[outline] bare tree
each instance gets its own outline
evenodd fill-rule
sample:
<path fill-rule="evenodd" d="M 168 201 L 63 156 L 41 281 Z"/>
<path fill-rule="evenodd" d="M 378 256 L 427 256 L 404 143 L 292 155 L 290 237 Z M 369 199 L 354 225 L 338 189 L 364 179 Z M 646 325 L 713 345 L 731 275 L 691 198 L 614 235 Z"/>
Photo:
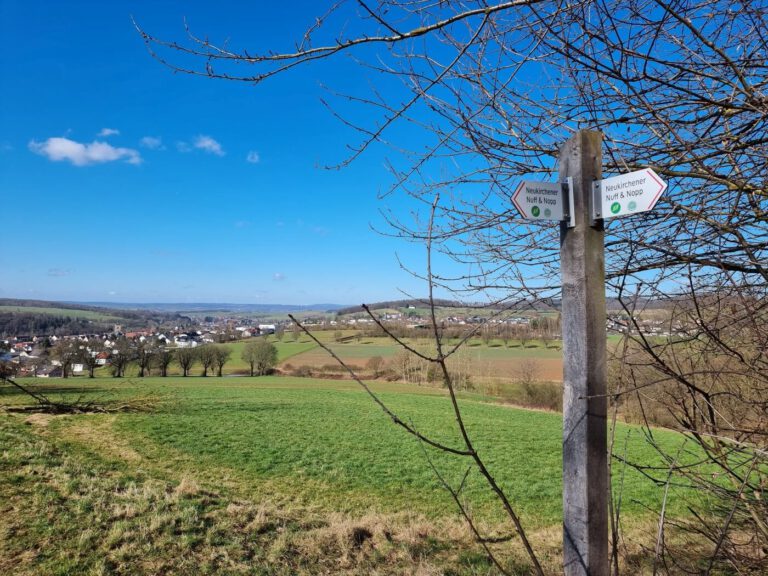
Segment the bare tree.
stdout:
<path fill-rule="evenodd" d="M 128 340 L 121 338 L 117 340 L 112 348 L 110 359 L 111 370 L 113 377 L 118 378 L 125 376 L 125 371 L 128 366 L 135 358 L 133 348 Z"/>
<path fill-rule="evenodd" d="M 277 363 L 278 357 L 278 351 L 274 344 L 270 343 L 265 338 L 261 338 L 255 341 L 250 342 L 245 346 L 242 352 L 242 359 L 248 363 L 250 368 L 250 376 L 267 374 Z"/>
<path fill-rule="evenodd" d="M 526 349 L 527 345 L 531 338 L 531 330 L 529 325 L 525 324 L 519 324 L 515 326 L 515 334 L 520 343 L 521 348 Z"/>
<path fill-rule="evenodd" d="M 158 348 L 157 352 L 154 357 L 155 364 L 159 368 L 161 377 L 167 377 L 169 366 L 174 362 L 175 356 L 174 350 L 166 346 L 161 344 Z"/>
<path fill-rule="evenodd" d="M 12 380 L 16 375 L 19 369 L 19 365 L 10 361 L 6 360 L 0 360 L 0 380 Z"/>
<path fill-rule="evenodd" d="M 197 359 L 200 363 L 202 368 L 201 376 L 206 377 L 208 376 L 208 372 L 215 363 L 217 355 L 215 346 L 208 344 L 197 348 Z"/>
<path fill-rule="evenodd" d="M 256 83 L 322 59 L 353 53 L 363 65 L 362 74 L 387 74 L 400 82 L 402 92 L 341 95 L 342 101 L 360 105 L 369 113 L 349 116 L 369 119 L 369 125 L 341 118 L 361 135 L 344 165 L 378 143 L 386 144 L 394 123 L 412 123 L 424 136 L 392 144 L 392 194 L 404 194 L 435 216 L 400 221 L 395 213 L 388 218 L 396 235 L 427 242 L 471 271 L 459 278 L 430 273 L 430 281 L 463 297 L 550 302 L 559 299 L 557 228 L 521 220 L 509 211 L 510 199 L 520 179 L 537 172 L 540 179 L 553 175 L 559 146 L 575 130 L 586 127 L 603 131 L 605 175 L 651 166 L 671 184 L 654 213 L 606 223 L 606 270 L 610 291 L 628 311 L 637 299 L 671 311 L 670 331 L 663 338 L 645 334 L 636 316 L 622 360 L 626 367 L 616 395 L 634 398 L 643 408 L 661 404 L 671 426 L 685 434 L 707 457 L 698 467 L 674 467 L 675 455 L 661 454 L 666 468 L 652 473 L 694 482 L 716 502 L 714 518 L 702 515 L 688 528 L 704 539 L 705 569 L 765 570 L 767 561 L 766 499 L 768 439 L 765 320 L 768 297 L 768 194 L 764 172 L 768 150 L 768 10 L 763 0 L 587 0 L 567 3 L 551 0 L 472 1 L 457 3 L 384 0 L 375 3 L 357 2 L 357 12 L 340 3 L 313 23 L 302 41 L 282 52 L 273 47 L 236 51 L 190 31 L 184 42 L 162 41 L 141 30 L 153 55 L 171 67 L 202 76 Z M 355 18 L 352 35 L 327 33 L 328 28 Z M 708 466 L 719 468 L 729 487 L 712 481 Z M 694 571 L 681 556 L 677 568 Z M 442 193 L 442 201 L 432 207 L 435 192 Z"/>
<path fill-rule="evenodd" d="M 505 348 L 508 348 L 511 338 L 511 331 L 509 326 L 505 323 L 506 324 L 501 325 L 499 329 L 499 336 L 504 344 Z"/>
<path fill-rule="evenodd" d="M 76 362 L 81 355 L 80 348 L 80 342 L 72 339 L 60 339 L 53 347 L 51 351 L 51 355 L 59 364 L 61 368 L 63 378 L 68 378 L 72 368 L 72 364 Z"/>
<path fill-rule="evenodd" d="M 150 375 L 152 366 L 154 363 L 154 358 L 157 351 L 157 347 L 154 341 L 149 339 L 137 340 L 134 346 L 136 361 L 139 369 L 138 376 L 142 377 Z"/>
<path fill-rule="evenodd" d="M 378 378 L 384 362 L 383 358 L 380 356 L 372 356 L 366 363 L 366 368 L 372 372 L 374 379 Z"/>
<path fill-rule="evenodd" d="M 221 346 L 214 346 L 214 364 L 217 370 L 217 376 L 221 377 L 224 365 L 230 360 L 232 353 L 231 349 L 227 347 Z"/>
<path fill-rule="evenodd" d="M 182 376 L 187 377 L 191 368 L 197 360 L 198 356 L 196 348 L 186 347 L 176 349 L 174 355 L 175 359 L 182 371 Z"/>
<path fill-rule="evenodd" d="M 101 359 L 99 357 L 105 350 L 102 340 L 91 339 L 81 351 L 79 358 L 88 371 L 89 378 L 94 378 L 94 374 L 95 370 L 100 364 Z"/>

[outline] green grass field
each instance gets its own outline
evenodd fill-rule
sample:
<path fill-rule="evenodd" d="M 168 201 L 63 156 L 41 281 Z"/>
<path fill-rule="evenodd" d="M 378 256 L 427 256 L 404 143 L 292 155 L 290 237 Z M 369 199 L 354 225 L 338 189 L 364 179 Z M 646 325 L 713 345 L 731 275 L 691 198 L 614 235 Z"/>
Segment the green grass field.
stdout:
<path fill-rule="evenodd" d="M 262 570 L 227 571 L 213 560 L 200 564 L 199 573 L 243 573 L 266 574 L 317 573 L 297 565 L 310 553 L 300 548 L 280 552 L 298 558 L 270 557 L 275 538 L 316 539 L 318 527 L 352 522 L 391 523 L 410 535 L 402 523 L 420 522 L 435 533 L 423 553 L 437 565 L 452 566 L 447 573 L 471 574 L 467 562 L 485 562 L 469 542 L 457 553 L 440 527 L 459 525 L 453 503 L 430 469 L 421 445 L 394 425 L 353 382 L 290 378 L 266 377 L 258 378 L 150 378 L 139 381 L 106 379 L 25 382 L 55 398 L 96 398 L 105 403 L 150 396 L 159 402 L 152 413 L 88 414 L 52 417 L 0 413 L 3 451 L 0 458 L 0 501 L 6 502 L 0 526 L 0 572 L 5 562 L 22 562 L 27 573 L 157 573 L 164 570 L 186 573 L 181 562 L 162 569 L 170 554 L 209 555 L 223 547 L 242 564 L 244 555 L 255 555 Z M 549 534 L 559 526 L 561 514 L 561 416 L 494 405 L 475 395 L 463 398 L 466 422 L 479 450 L 533 533 Z M 421 431 L 451 445 L 458 445 L 457 430 L 448 400 L 440 390 L 414 388 L 399 384 L 374 384 L 383 399 Z M 628 525 L 653 520 L 647 509 L 658 508 L 662 490 L 634 470 L 623 470 L 623 515 Z M 255 542 L 268 535 L 272 538 L 261 552 L 245 552 L 231 510 L 266 510 L 282 519 L 250 533 Z M 506 531 L 497 504 L 476 473 L 471 475 L 464 494 L 485 525 Z M 621 426 L 617 442 L 630 458 L 649 463 L 657 461 L 637 429 Z M 453 484 L 459 482 L 468 462 L 427 450 L 435 465 Z M 682 513 L 689 494 L 679 488 L 669 503 L 668 514 Z M 7 387 L 1 387 L 0 404 L 10 406 L 26 401 Z M 656 439 L 673 448 L 682 441 L 677 435 L 659 432 Z M 401 557 L 382 573 L 406 573 Z M 348 572 L 365 574 L 376 558 L 365 557 L 366 570 Z M 310 518 L 309 525 L 293 525 L 299 518 Z M 27 558 L 22 552 L 31 548 L 38 551 Z"/>
<path fill-rule="evenodd" d="M 463 345 L 478 359 L 547 358 L 562 358 L 561 346 L 559 342 L 550 343 L 550 347 L 546 347 L 542 341 L 528 341 L 524 348 L 518 340 L 510 341 L 509 346 L 505 346 L 501 341 L 494 340 L 486 344 L 478 340 L 471 340 Z M 344 342 L 334 342 L 326 336 L 324 342 L 347 358 L 366 359 L 376 355 L 385 358 L 396 355 L 402 348 L 388 337 L 363 337 L 359 339 L 351 339 Z M 424 348 L 431 349 L 432 345 L 429 338 L 406 338 L 404 342 L 418 349 Z M 456 344 L 458 340 L 446 340 L 444 344 L 447 349 Z"/>
<path fill-rule="evenodd" d="M 296 342 L 289 336 L 285 336 L 281 342 L 273 337 L 268 338 L 275 345 L 278 351 L 278 362 L 282 362 L 294 356 L 315 348 L 317 345 L 306 336 L 302 336 Z M 232 353 L 231 358 L 227 365 L 225 366 L 224 373 L 240 373 L 247 372 L 248 368 L 247 363 L 242 360 L 242 351 L 249 341 L 241 341 L 237 343 L 221 345 L 230 349 Z"/>
<path fill-rule="evenodd" d="M 526 343 L 525 348 L 518 342 L 511 344 L 510 347 L 502 346 L 487 346 L 485 345 L 470 347 L 480 360 L 507 359 L 538 358 L 562 359 L 562 351 L 560 343 L 550 343 L 550 347 L 545 346 L 542 342 L 535 341 Z"/>

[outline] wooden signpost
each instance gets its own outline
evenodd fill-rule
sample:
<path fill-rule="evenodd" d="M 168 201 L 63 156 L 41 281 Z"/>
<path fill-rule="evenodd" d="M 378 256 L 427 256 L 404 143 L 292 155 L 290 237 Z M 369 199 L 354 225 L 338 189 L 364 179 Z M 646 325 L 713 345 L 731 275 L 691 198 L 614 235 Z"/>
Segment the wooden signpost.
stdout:
<path fill-rule="evenodd" d="M 564 369 L 563 428 L 563 510 L 564 575 L 569 576 L 608 576 L 610 571 L 609 558 L 609 488 L 607 434 L 606 342 L 606 312 L 603 219 L 651 210 L 667 186 L 650 168 L 602 180 L 602 133 L 582 129 L 569 139 L 560 150 L 558 171 L 561 184 L 526 182 L 519 184 L 512 200 L 524 218 L 554 220 L 557 208 L 562 206 L 560 245 L 562 288 L 562 322 Z M 552 203 L 561 187 L 569 197 L 561 197 L 558 205 Z M 549 215 L 542 211 L 545 207 L 550 209 Z"/>

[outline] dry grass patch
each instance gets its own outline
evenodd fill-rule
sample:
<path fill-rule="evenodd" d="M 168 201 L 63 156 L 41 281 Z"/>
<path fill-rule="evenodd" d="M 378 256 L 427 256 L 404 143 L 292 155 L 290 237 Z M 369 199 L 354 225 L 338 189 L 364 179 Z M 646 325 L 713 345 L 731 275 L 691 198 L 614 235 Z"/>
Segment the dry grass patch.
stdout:
<path fill-rule="evenodd" d="M 34 426 L 40 428 L 47 428 L 51 422 L 56 416 L 49 414 L 40 413 L 36 413 L 31 415 L 24 419 L 24 423 L 28 425 Z"/>
<path fill-rule="evenodd" d="M 65 433 L 66 437 L 81 444 L 106 457 L 110 456 L 120 460 L 135 464 L 142 459 L 141 455 L 131 446 L 129 442 L 114 433 L 113 426 L 117 416 L 112 415 L 108 416 L 94 415 L 80 418 L 66 427 Z"/>

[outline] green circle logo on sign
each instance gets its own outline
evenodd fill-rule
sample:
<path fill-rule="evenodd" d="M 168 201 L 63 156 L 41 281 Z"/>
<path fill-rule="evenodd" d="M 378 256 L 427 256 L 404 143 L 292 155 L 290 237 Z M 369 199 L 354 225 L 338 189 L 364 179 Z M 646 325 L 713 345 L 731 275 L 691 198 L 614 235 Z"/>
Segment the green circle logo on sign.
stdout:
<path fill-rule="evenodd" d="M 634 211 L 637 207 L 637 203 L 634 201 L 630 201 L 628 205 L 628 210 L 630 211 Z"/>
<path fill-rule="evenodd" d="M 540 208 L 537 206 L 533 206 L 531 210 L 531 212 L 534 217 L 538 217 L 540 214 Z"/>
<path fill-rule="evenodd" d="M 610 209 L 613 214 L 617 214 L 621 211 L 621 206 L 619 202 L 615 202 L 611 205 Z"/>

